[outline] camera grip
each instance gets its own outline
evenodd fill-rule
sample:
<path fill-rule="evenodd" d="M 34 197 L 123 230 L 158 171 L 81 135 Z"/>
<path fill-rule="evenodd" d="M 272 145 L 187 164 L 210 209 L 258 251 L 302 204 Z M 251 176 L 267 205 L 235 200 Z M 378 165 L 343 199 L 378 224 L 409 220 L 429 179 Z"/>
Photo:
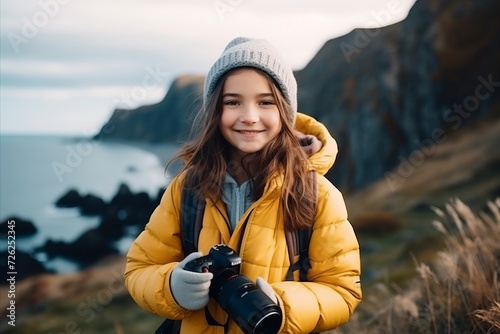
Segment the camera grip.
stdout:
<path fill-rule="evenodd" d="M 209 272 L 209 269 L 212 264 L 211 256 L 207 255 L 197 258 L 193 259 L 185 264 L 183 268 L 188 271 L 200 273 L 204 273 Z M 197 252 L 200 253 L 201 255 L 201 252 Z"/>
<path fill-rule="evenodd" d="M 195 272 L 184 269 L 185 265 L 191 261 L 198 258 L 203 253 L 197 252 L 189 255 L 173 270 L 170 279 L 170 289 L 174 298 L 179 305 L 184 308 L 190 310 L 197 310 L 203 308 L 208 303 L 209 297 L 209 292 L 211 281 L 213 277 L 212 273 Z"/>

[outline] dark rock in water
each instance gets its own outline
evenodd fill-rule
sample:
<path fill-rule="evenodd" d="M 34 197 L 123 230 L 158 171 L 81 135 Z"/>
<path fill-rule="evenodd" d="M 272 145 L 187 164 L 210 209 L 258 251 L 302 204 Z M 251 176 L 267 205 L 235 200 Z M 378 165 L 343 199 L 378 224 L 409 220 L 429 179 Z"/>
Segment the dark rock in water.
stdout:
<path fill-rule="evenodd" d="M 0 223 L 0 233 L 7 235 L 9 230 L 15 231 L 15 236 L 18 237 L 30 236 L 37 233 L 37 229 L 34 224 L 30 221 L 17 217 L 13 216 Z M 8 228 L 12 225 L 12 229 Z M 9 222 L 15 222 L 10 224 Z"/>
<path fill-rule="evenodd" d="M 133 193 L 127 184 L 122 183 L 118 188 L 117 192 L 109 203 L 94 195 L 90 194 L 81 197 L 76 190 L 71 190 L 61 198 L 62 206 L 69 206 L 67 199 L 75 199 L 80 196 L 79 208 L 82 215 L 97 215 L 101 217 L 100 226 L 88 230 L 81 235 L 74 241 L 70 243 L 59 241 L 48 240 L 43 246 L 36 250 L 46 253 L 49 258 L 60 257 L 75 261 L 82 266 L 87 266 L 95 263 L 108 255 L 119 254 L 118 250 L 114 247 L 111 243 L 125 236 L 126 226 L 136 226 L 142 229 L 148 221 L 157 203 L 158 199 L 152 200 L 147 192 L 143 192 Z M 75 205 L 77 201 L 69 201 L 70 205 Z M 162 191 L 161 189 L 157 197 L 161 197 Z"/>
<path fill-rule="evenodd" d="M 99 215 L 103 213 L 106 208 L 106 204 L 104 200 L 95 195 L 89 194 L 84 196 L 80 195 L 78 191 L 74 189 L 70 189 L 69 191 L 56 201 L 56 206 L 59 207 L 69 208 L 74 207 L 79 207 L 82 215 Z"/>
<path fill-rule="evenodd" d="M 119 187 L 117 192 L 111 201 L 103 218 L 102 225 L 109 225 L 111 220 L 114 220 L 115 225 L 129 226 L 132 225 L 142 225 L 149 220 L 149 218 L 155 207 L 155 203 L 146 192 L 141 192 L 134 194 L 126 184 L 121 184 Z"/>
<path fill-rule="evenodd" d="M 116 193 L 112 199 L 110 203 L 111 206 L 117 206 L 122 207 L 130 205 L 134 204 L 133 203 L 133 194 L 130 188 L 126 184 L 122 183 L 123 184 L 120 184 Z"/>
<path fill-rule="evenodd" d="M 80 207 L 80 211 L 82 215 L 99 215 L 105 212 L 106 208 L 106 204 L 103 199 L 91 194 L 87 194 L 89 195 L 85 195 L 82 199 L 82 203 Z"/>
<path fill-rule="evenodd" d="M 80 263 L 81 267 L 85 267 L 95 263 L 107 256 L 112 255 L 119 254 L 118 250 L 110 244 L 111 240 L 105 236 L 97 229 L 90 229 L 78 237 L 74 242 L 68 243 L 60 241 L 56 241 L 48 240 L 45 245 L 36 250 L 43 251 L 51 258 L 58 257 L 62 257 Z"/>
<path fill-rule="evenodd" d="M 153 203 L 149 196 L 149 194 L 145 192 L 138 192 L 134 197 L 134 207 L 142 208 L 146 210 L 150 211 L 150 209 L 153 205 Z"/>
<path fill-rule="evenodd" d="M 119 187 L 117 192 L 110 202 L 110 206 L 114 209 L 122 208 L 125 209 L 135 208 L 149 210 L 154 204 L 151 200 L 149 196 L 146 192 L 141 192 L 134 194 L 127 185 L 122 183 Z"/>
<path fill-rule="evenodd" d="M 1 276 L 0 281 L 0 285 L 10 284 L 7 280 L 11 277 L 8 273 L 13 271 L 17 273 L 16 275 L 16 282 L 32 276 L 45 273 L 52 273 L 53 271 L 46 269 L 43 263 L 34 258 L 28 253 L 16 249 L 15 260 L 15 268 L 13 269 L 9 267 L 8 256 L 10 255 L 6 252 L 0 252 L 0 256 L 2 260 L 0 263 Z"/>
<path fill-rule="evenodd" d="M 98 229 L 92 229 L 85 232 L 73 242 L 68 245 L 68 252 L 67 257 L 75 260 L 85 265 L 94 263 L 109 255 L 119 254 L 117 249 L 110 245 L 110 240 L 103 235 Z"/>
<path fill-rule="evenodd" d="M 82 198 L 78 191 L 74 189 L 70 189 L 67 193 L 57 200 L 55 205 L 58 207 L 64 207 L 68 208 L 75 207 L 79 207 L 82 203 Z"/>
<path fill-rule="evenodd" d="M 136 224 L 140 224 L 144 222 L 144 221 L 148 221 L 150 216 L 156 207 L 154 201 L 152 201 L 148 194 L 144 192 L 140 192 L 135 195 L 135 201 L 136 205 L 133 208 L 135 214 Z"/>
<path fill-rule="evenodd" d="M 102 217 L 100 224 L 96 229 L 101 235 L 110 240 L 117 240 L 124 236 L 124 226 L 129 225 L 130 216 L 128 212 L 124 210 L 117 210 L 108 209 Z"/>
<path fill-rule="evenodd" d="M 35 251 L 40 252 L 44 252 L 49 258 L 60 257 L 64 257 L 64 254 L 66 254 L 68 249 L 68 245 L 64 242 L 60 241 L 54 241 L 50 239 L 46 241 L 46 242 L 43 246 L 39 247 L 36 248 Z"/>

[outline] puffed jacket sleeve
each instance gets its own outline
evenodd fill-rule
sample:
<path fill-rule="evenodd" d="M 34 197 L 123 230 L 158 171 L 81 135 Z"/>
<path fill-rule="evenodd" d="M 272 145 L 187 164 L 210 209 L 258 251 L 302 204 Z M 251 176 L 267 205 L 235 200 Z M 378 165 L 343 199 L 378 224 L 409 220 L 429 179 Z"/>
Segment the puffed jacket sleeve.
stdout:
<path fill-rule="evenodd" d="M 297 130 L 305 134 L 313 135 L 324 144 L 321 149 L 308 159 L 312 168 L 322 175 L 325 175 L 334 164 L 338 152 L 338 148 L 336 140 L 331 135 L 326 127 L 311 116 L 298 112 L 295 126 Z"/>
<path fill-rule="evenodd" d="M 331 183 L 322 176 L 318 176 L 319 187 L 317 212 L 309 247 L 309 258 L 311 266 L 307 276 L 307 282 L 297 282 L 289 281 L 272 283 L 272 286 L 278 296 L 280 306 L 285 315 L 281 333 L 300 333 L 321 332 L 335 328 L 347 322 L 362 298 L 360 279 L 360 262 L 359 245 L 353 229 L 347 218 L 347 212 L 342 195 Z"/>
<path fill-rule="evenodd" d="M 152 214 L 146 227 L 136 239 L 128 252 L 125 273 L 125 284 L 134 300 L 143 308 L 162 317 L 173 319 L 182 319 L 190 315 L 191 311 L 186 310 L 176 303 L 170 289 L 170 275 L 173 270 L 183 258 L 179 227 L 179 216 L 180 198 L 179 179 L 174 179 L 167 188 L 163 195 L 160 203 Z"/>

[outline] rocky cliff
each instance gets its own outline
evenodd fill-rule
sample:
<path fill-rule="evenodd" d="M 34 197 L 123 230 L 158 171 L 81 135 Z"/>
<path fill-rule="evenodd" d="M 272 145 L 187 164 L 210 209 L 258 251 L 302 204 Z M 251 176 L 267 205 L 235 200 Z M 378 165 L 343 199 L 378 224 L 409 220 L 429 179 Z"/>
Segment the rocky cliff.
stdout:
<path fill-rule="evenodd" d="M 329 176 L 332 180 L 343 188 L 357 189 L 381 177 L 384 173 L 409 157 L 411 153 L 428 145 L 440 144 L 450 132 L 462 130 L 464 124 L 488 116 L 499 117 L 500 55 L 500 3 L 496 1 L 418 0 L 405 20 L 397 24 L 379 29 L 357 29 L 345 36 L 328 41 L 304 69 L 296 73 L 299 84 L 299 108 L 324 122 L 338 140 L 339 146 L 339 159 Z"/>
<path fill-rule="evenodd" d="M 187 135 L 190 129 L 191 117 L 200 105 L 204 77 L 193 75 L 185 75 L 174 80 L 167 92 L 163 100 L 156 104 L 143 106 L 132 110 L 116 109 L 109 120 L 95 137 L 101 140 L 120 140 L 141 141 L 154 143 L 159 142 L 174 142 Z"/>
<path fill-rule="evenodd" d="M 328 176 L 334 183 L 345 191 L 356 190 L 378 179 L 418 150 L 445 141 L 449 133 L 461 131 L 474 120 L 500 116 L 500 96 L 498 92 L 500 84 L 500 18 L 500 2 L 493 0 L 468 1 L 462 0 L 417 0 L 406 19 L 394 25 L 376 29 L 357 29 L 344 36 L 328 41 L 306 67 L 296 73 L 299 86 L 299 109 L 325 123 L 339 143 L 340 153 L 336 164 Z M 201 77 L 180 78 L 173 84 L 164 100 L 158 104 L 129 111 L 124 119 L 122 110 L 117 110 L 98 136 L 105 138 L 147 141 L 172 141 L 187 133 L 189 116 L 197 105 L 194 101 L 200 101 Z M 375 21 L 391 13 L 389 7 L 386 12 L 373 13 Z"/>

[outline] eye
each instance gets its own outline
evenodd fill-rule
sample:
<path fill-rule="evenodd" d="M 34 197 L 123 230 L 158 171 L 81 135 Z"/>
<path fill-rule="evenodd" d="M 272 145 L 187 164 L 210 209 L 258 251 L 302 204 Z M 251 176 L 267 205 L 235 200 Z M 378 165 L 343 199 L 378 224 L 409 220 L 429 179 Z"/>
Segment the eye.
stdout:
<path fill-rule="evenodd" d="M 273 100 L 263 100 L 258 103 L 261 105 L 273 105 L 275 104 Z"/>
<path fill-rule="evenodd" d="M 222 103 L 225 105 L 234 106 L 239 104 L 239 101 L 235 100 L 227 100 Z"/>

